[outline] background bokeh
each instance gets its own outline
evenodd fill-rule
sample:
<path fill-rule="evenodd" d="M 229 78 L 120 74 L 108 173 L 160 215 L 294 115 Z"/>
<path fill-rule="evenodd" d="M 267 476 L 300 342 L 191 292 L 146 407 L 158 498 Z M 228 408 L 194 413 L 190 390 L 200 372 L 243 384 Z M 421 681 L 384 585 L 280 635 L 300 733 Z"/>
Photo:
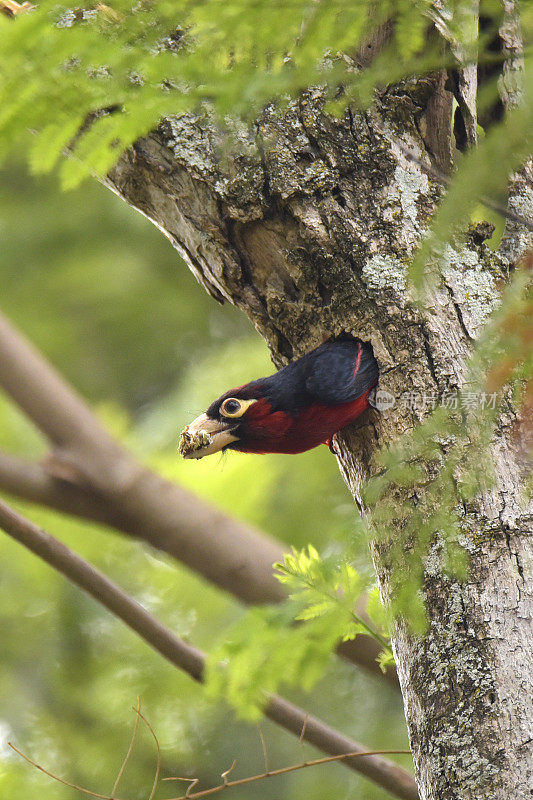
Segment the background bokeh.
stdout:
<path fill-rule="evenodd" d="M 54 177 L 36 180 L 15 164 L 0 174 L 0 307 L 90 402 L 100 419 L 144 461 L 232 514 L 297 547 L 311 542 L 324 553 L 355 539 L 354 507 L 327 447 L 297 456 L 250 456 L 236 453 L 192 463 L 177 458 L 177 432 L 225 389 L 273 371 L 265 344 L 241 313 L 208 297 L 167 241 L 150 223 L 97 183 L 86 182 L 74 192 L 61 193 Z M 204 697 L 203 690 L 168 664 L 113 617 L 0 532 L 0 796 L 5 800 L 72 800 L 82 795 L 53 781 L 21 761 L 6 745 L 9 739 L 48 769 L 92 790 L 110 792 L 130 738 L 137 695 L 162 747 L 164 775 L 200 776 L 203 789 L 215 783 L 236 757 L 238 777 L 263 770 L 260 740 L 254 726 L 238 720 L 226 705 Z M 231 597 L 145 545 L 99 527 L 10 499 L 18 508 L 107 573 L 175 631 L 206 650 L 243 611 Z M 407 746 L 400 696 L 382 682 L 333 657 L 327 674 L 310 697 L 291 692 L 292 698 L 369 747 L 402 748 Z M 388 795 L 340 765 L 328 765 L 232 790 L 234 798 L 383 800 Z M 45 452 L 46 443 L 8 400 L 0 393 L 0 449 L 35 459 Z M 118 795 L 126 800 L 148 798 L 156 762 L 153 741 L 143 729 Z M 299 762 L 302 753 L 295 739 L 266 722 L 262 726 L 273 767 Z M 155 797 L 163 799 L 181 794 L 185 784 L 164 784 Z M 365 541 L 353 542 L 360 564 L 368 563 Z"/>

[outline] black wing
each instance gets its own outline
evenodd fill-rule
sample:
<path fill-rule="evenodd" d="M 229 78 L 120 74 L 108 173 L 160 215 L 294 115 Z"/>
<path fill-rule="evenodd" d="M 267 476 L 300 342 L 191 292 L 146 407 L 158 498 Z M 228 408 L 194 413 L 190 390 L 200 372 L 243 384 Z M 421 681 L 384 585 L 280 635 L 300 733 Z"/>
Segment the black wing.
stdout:
<path fill-rule="evenodd" d="M 313 398 L 326 405 L 337 405 L 353 401 L 377 384 L 379 376 L 379 369 L 370 344 L 356 341 L 327 342 L 308 355 L 309 361 L 307 366 L 306 389 Z"/>

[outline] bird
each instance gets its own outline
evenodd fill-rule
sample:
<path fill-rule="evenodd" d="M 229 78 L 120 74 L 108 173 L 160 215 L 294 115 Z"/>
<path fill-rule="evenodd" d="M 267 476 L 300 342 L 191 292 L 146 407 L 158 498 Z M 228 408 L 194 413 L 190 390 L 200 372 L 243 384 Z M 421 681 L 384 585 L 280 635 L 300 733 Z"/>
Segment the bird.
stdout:
<path fill-rule="evenodd" d="M 260 454 L 273 453 L 298 454 L 323 444 L 331 445 L 333 436 L 361 415 L 370 405 L 369 396 L 378 383 L 379 369 L 370 343 L 356 339 L 328 341 L 269 376 L 255 380 L 227 391 L 211 404 L 206 411 L 185 427 L 181 434 L 179 448 L 181 455 L 187 459 L 197 459 L 221 451 L 231 450 Z"/>

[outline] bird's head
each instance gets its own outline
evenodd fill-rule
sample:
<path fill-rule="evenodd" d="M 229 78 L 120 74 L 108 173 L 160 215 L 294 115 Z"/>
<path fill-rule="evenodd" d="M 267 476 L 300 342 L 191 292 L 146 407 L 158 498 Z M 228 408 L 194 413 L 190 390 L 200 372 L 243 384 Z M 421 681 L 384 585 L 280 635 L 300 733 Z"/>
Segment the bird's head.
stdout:
<path fill-rule="evenodd" d="M 378 368 L 370 345 L 355 340 L 326 343 L 285 367 L 275 374 L 227 391 L 211 404 L 208 409 L 185 428 L 181 434 L 179 449 L 184 458 L 198 459 L 216 452 L 229 449 L 255 453 L 299 453 L 331 440 L 332 435 L 351 422 L 368 407 L 368 396 L 378 379 Z"/>
<path fill-rule="evenodd" d="M 185 428 L 180 437 L 180 451 L 184 457 L 197 459 L 228 448 L 248 452 L 270 452 L 269 445 L 275 446 L 275 438 L 279 439 L 290 425 L 291 419 L 287 413 L 273 407 L 272 398 L 267 396 L 268 388 L 263 380 L 253 382 L 226 392 L 211 404 L 208 409 Z"/>

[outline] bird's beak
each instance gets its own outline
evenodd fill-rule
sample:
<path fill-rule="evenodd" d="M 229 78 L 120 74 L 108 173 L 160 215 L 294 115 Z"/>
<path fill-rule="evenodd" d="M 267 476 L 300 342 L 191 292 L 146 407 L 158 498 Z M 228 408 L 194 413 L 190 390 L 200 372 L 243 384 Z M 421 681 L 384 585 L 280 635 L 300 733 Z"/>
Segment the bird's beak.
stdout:
<path fill-rule="evenodd" d="M 237 441 L 238 437 L 231 432 L 235 427 L 235 422 L 227 423 L 209 418 L 205 413 L 198 417 L 181 432 L 178 449 L 181 455 L 186 459 L 198 459 L 219 451 L 232 442 Z"/>

